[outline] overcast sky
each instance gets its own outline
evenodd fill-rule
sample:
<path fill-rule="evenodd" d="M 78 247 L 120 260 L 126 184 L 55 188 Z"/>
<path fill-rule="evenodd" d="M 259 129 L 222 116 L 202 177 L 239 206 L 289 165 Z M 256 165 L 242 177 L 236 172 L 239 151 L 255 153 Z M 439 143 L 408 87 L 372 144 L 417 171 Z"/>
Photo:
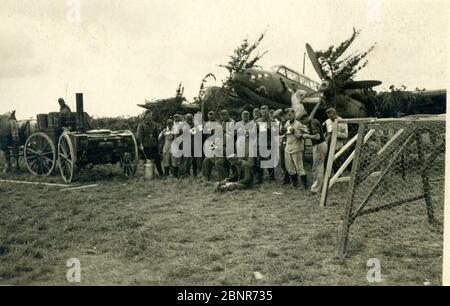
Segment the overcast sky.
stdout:
<path fill-rule="evenodd" d="M 142 111 L 135 105 L 149 99 L 173 96 L 179 82 L 183 81 L 186 96 L 190 101 L 197 94 L 201 79 L 210 71 L 218 77 L 217 86 L 227 73 L 217 65 L 227 62 L 227 58 L 245 36 L 254 41 L 262 32 L 268 31 L 259 49 L 270 51 L 259 63 L 267 69 L 276 64 L 284 64 L 301 72 L 305 42 L 309 42 L 315 49 L 324 49 L 349 37 L 354 26 L 363 32 L 351 50 L 365 50 L 376 42 L 376 48 L 369 56 L 369 65 L 358 74 L 358 79 L 380 79 L 386 89 L 391 84 L 431 89 L 446 88 L 448 49 L 448 5 L 446 0 L 378 0 L 339 1 L 329 0 L 280 0 L 276 1 L 256 0 L 247 1 L 229 0 L 145 0 L 120 1 L 116 0 L 81 0 L 80 22 L 73 22 L 73 0 L 1 0 L 0 16 L 0 113 L 16 109 L 18 118 L 22 119 L 57 110 L 57 97 L 64 97 L 70 106 L 74 106 L 76 91 L 85 93 L 85 110 L 96 116 L 136 115 Z M 307 61 L 306 75 L 318 79 Z"/>

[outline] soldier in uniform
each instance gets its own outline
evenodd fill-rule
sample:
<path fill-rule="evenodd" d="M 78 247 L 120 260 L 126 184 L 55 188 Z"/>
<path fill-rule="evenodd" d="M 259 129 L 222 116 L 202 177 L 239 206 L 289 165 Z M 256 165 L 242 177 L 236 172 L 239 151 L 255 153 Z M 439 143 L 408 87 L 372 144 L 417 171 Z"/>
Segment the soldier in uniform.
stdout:
<path fill-rule="evenodd" d="M 202 164 L 202 175 L 204 180 L 209 181 L 211 177 L 213 167 L 214 167 L 216 159 L 214 156 L 210 157 L 205 156 L 205 157 Z M 216 116 L 214 112 L 209 110 L 208 115 L 208 120 L 205 124 L 205 127 L 209 125 L 217 124 Z"/>
<path fill-rule="evenodd" d="M 307 190 L 307 180 L 306 173 L 304 169 L 303 161 L 304 147 L 304 140 L 302 134 L 308 133 L 307 127 L 303 125 L 295 119 L 295 113 L 294 109 L 290 108 L 286 110 L 287 120 L 285 124 L 286 136 L 285 159 L 285 163 L 287 170 L 290 174 L 292 183 L 294 187 L 298 187 L 298 179 L 300 175 L 300 177 L 304 186 Z"/>
<path fill-rule="evenodd" d="M 325 136 L 325 140 L 328 148 L 327 155 L 325 158 L 326 161 L 328 158 L 328 154 L 330 154 L 329 150 L 331 150 L 331 137 L 333 132 L 334 124 L 335 120 L 342 119 L 334 108 L 329 108 L 325 110 L 328 118 L 323 124 Z M 339 123 L 337 127 L 337 136 L 335 148 L 335 152 L 338 152 L 343 146 L 349 135 L 348 132 L 348 127 L 347 123 Z M 333 162 L 333 170 L 336 171 L 339 169 L 339 166 L 342 162 L 342 156 Z"/>
<path fill-rule="evenodd" d="M 197 177 L 197 173 L 201 171 L 202 163 L 202 157 L 196 157 L 194 148 L 195 142 L 195 135 L 203 132 L 195 125 L 194 120 L 194 116 L 189 113 L 185 115 L 185 122 L 190 128 L 189 132 L 192 136 L 191 139 L 191 157 L 184 156 L 182 166 L 183 172 L 183 176 L 188 177 L 190 174 L 190 170 L 192 167 L 194 177 Z"/>
<path fill-rule="evenodd" d="M 236 149 L 239 155 L 243 153 L 243 156 L 237 156 L 240 158 L 248 161 L 255 165 L 255 158 L 256 150 L 254 151 L 252 150 L 256 149 L 256 126 L 254 122 L 250 120 L 250 114 L 248 111 L 244 110 L 241 115 L 242 120 L 236 123 L 237 138 L 236 143 Z"/>
<path fill-rule="evenodd" d="M 145 158 L 153 160 L 153 161 L 160 176 L 163 176 L 163 171 L 161 166 L 161 162 L 159 150 L 158 137 L 158 127 L 156 123 L 153 119 L 153 115 L 150 110 L 146 110 L 145 112 L 143 121 L 138 125 L 137 132 L 137 140 L 141 153 L 143 153 Z"/>
<path fill-rule="evenodd" d="M 172 153 L 172 158 L 173 160 L 172 165 L 174 173 L 176 173 L 175 177 L 179 177 L 184 176 L 184 170 L 183 165 L 185 157 L 181 156 L 182 157 L 175 157 Z M 175 133 L 174 135 L 174 139 L 179 136 L 182 135 L 183 131 L 180 127 L 183 120 L 183 116 L 179 114 L 175 114 L 173 117 L 173 123 L 174 129 L 173 133 Z M 180 150 L 183 150 L 182 145 L 180 145 Z"/>
<path fill-rule="evenodd" d="M 331 136 L 333 131 L 334 121 L 337 119 L 342 119 L 339 115 L 338 117 L 337 111 L 333 108 L 328 108 L 326 111 L 328 118 L 323 124 L 325 128 L 325 133 L 326 133 L 325 137 L 327 145 L 329 146 L 331 141 Z M 348 137 L 348 125 L 345 123 L 339 123 L 338 125 L 338 129 L 336 145 L 335 150 L 338 151 L 344 146 L 344 142 Z"/>
<path fill-rule="evenodd" d="M 220 116 L 223 134 L 223 156 L 216 158 L 215 165 L 218 176 L 218 180 L 221 181 L 225 179 L 229 176 L 230 166 L 229 162 L 225 156 L 227 156 L 226 148 L 227 144 L 230 145 L 230 142 L 233 146 L 233 153 L 234 151 L 234 129 L 233 124 L 234 126 L 234 120 L 232 120 L 227 110 L 223 110 L 220 112 Z M 229 135 L 227 129 L 227 125 L 231 125 L 231 130 L 233 130 L 233 135 Z"/>
<path fill-rule="evenodd" d="M 274 118 L 279 121 L 278 122 L 280 126 L 280 147 L 279 145 L 280 157 L 281 169 L 283 173 L 283 184 L 286 185 L 290 184 L 290 177 L 289 173 L 286 168 L 285 162 L 285 158 L 286 136 L 286 131 L 284 127 L 285 123 L 286 123 L 287 119 L 282 109 L 279 109 L 274 112 Z"/>
<path fill-rule="evenodd" d="M 59 98 L 58 101 L 60 107 L 60 111 L 59 112 L 64 115 L 70 115 L 72 112 L 70 108 L 65 102 L 63 98 Z"/>
<path fill-rule="evenodd" d="M 270 159 L 270 157 L 262 157 L 260 152 L 261 147 L 266 146 L 267 150 L 271 150 L 271 138 L 272 126 L 275 122 L 271 120 L 268 106 L 264 104 L 261 108 L 261 118 L 256 121 L 258 132 L 258 156 L 257 160 L 256 173 L 257 183 L 262 183 L 264 174 L 264 168 L 261 167 L 261 162 L 265 161 Z M 270 167 L 272 168 L 267 168 L 269 175 L 269 180 L 274 181 L 275 179 L 275 167 Z M 261 144 L 261 134 L 267 133 L 266 140 L 267 138 L 267 145 Z"/>
<path fill-rule="evenodd" d="M 166 128 L 161 132 L 158 138 L 163 145 L 162 151 L 163 153 L 163 157 L 164 175 L 167 177 L 172 172 L 173 177 L 177 178 L 179 173 L 179 168 L 180 164 L 179 163 L 180 159 L 173 156 L 171 148 L 172 143 L 176 137 L 174 130 L 174 122 L 172 119 L 168 119 Z"/>
<path fill-rule="evenodd" d="M 254 184 L 253 169 L 253 164 L 249 161 L 243 159 L 239 159 L 236 154 L 233 154 L 227 157 L 228 162 L 229 160 L 231 173 L 228 178 L 219 182 L 217 186 L 217 191 L 227 191 L 249 189 L 253 188 Z"/>
<path fill-rule="evenodd" d="M 317 119 L 309 119 L 308 115 L 305 114 L 300 117 L 300 121 L 303 125 L 308 126 L 309 132 L 301 135 L 305 139 L 311 139 L 312 145 L 313 161 L 313 165 L 312 169 L 314 181 L 311 187 L 311 193 L 317 193 L 321 190 L 323 183 L 324 176 L 325 158 L 327 154 L 328 149 L 327 145 L 321 124 Z"/>
<path fill-rule="evenodd" d="M 269 115 L 270 119 L 275 121 L 275 117 L 274 116 L 275 110 L 271 109 L 269 112 Z"/>
<path fill-rule="evenodd" d="M 253 108 L 253 119 L 255 122 L 259 119 L 261 118 L 261 112 L 259 108 L 255 108 L 254 110 Z"/>

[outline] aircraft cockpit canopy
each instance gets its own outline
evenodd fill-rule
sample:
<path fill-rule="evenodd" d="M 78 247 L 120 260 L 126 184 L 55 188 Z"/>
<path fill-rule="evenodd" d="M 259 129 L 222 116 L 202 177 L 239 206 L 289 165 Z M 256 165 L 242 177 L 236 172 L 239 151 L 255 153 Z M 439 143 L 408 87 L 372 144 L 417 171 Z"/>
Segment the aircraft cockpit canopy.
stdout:
<path fill-rule="evenodd" d="M 307 77 L 283 65 L 277 65 L 272 67 L 272 70 L 277 73 L 291 80 L 309 88 L 315 90 L 319 90 L 320 86 L 319 82 L 314 81 Z"/>

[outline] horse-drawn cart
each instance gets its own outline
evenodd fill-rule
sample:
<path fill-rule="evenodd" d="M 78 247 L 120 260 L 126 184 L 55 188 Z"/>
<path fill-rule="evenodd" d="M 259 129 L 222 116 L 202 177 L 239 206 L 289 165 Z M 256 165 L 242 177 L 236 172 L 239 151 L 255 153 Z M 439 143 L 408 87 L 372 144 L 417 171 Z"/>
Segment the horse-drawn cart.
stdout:
<path fill-rule="evenodd" d="M 37 116 L 37 131 L 33 133 L 27 138 L 23 148 L 23 154 L 26 165 L 30 173 L 40 176 L 48 176 L 58 167 L 63 180 L 68 183 L 72 181 L 77 169 L 88 168 L 101 164 L 120 164 L 123 172 L 127 176 L 135 175 L 138 159 L 138 148 L 136 140 L 131 131 L 89 130 L 88 117 L 83 110 L 83 94 L 76 94 L 77 113 L 57 113 L 41 114 Z"/>

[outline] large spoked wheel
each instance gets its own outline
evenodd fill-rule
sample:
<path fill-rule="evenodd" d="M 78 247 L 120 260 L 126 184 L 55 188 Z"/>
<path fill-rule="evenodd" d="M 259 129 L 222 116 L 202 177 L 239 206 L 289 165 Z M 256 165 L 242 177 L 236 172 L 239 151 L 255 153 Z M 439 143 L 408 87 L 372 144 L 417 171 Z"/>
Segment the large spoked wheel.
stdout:
<path fill-rule="evenodd" d="M 31 135 L 26 141 L 24 147 L 24 157 L 26 165 L 30 173 L 34 175 L 41 176 L 46 176 L 50 175 L 53 171 L 55 167 L 56 163 L 56 152 L 55 145 L 51 139 L 44 133 L 39 132 Z"/>
<path fill-rule="evenodd" d="M 60 137 L 58 145 L 58 156 L 60 172 L 63 179 L 66 183 L 71 183 L 74 175 L 75 167 L 76 157 L 73 144 L 70 137 L 67 133 L 63 133 Z"/>
<path fill-rule="evenodd" d="M 136 139 L 131 131 L 128 131 L 131 137 L 132 142 L 131 140 L 128 146 L 130 146 L 128 151 L 124 152 L 120 162 L 122 170 L 125 176 L 130 177 L 134 176 L 137 170 L 138 160 L 139 162 L 138 155 L 138 147 Z"/>

